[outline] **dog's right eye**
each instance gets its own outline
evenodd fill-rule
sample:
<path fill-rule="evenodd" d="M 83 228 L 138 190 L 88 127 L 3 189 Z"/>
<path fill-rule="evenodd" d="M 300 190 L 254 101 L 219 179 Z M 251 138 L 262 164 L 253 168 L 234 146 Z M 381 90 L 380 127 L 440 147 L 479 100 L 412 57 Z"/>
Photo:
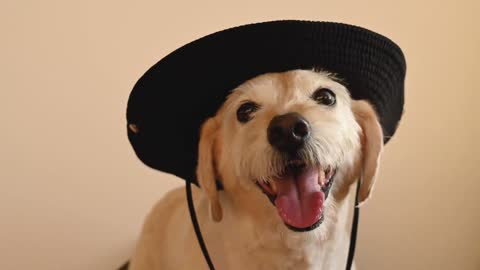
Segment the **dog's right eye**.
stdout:
<path fill-rule="evenodd" d="M 249 101 L 248 101 L 239 106 L 241 107 L 237 108 L 237 120 L 242 123 L 245 123 L 252 119 L 252 114 L 259 109 L 259 105 L 253 102 Z"/>
<path fill-rule="evenodd" d="M 319 104 L 330 106 L 333 106 L 336 102 L 336 98 L 334 92 L 329 89 L 325 88 L 320 88 L 313 93 L 312 98 L 313 99 Z"/>

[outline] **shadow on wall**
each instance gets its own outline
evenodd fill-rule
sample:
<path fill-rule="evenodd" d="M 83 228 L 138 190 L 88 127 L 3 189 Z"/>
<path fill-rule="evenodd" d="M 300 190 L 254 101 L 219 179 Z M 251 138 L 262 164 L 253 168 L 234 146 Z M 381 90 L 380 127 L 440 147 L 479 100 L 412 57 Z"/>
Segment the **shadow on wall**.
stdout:
<path fill-rule="evenodd" d="M 117 270 L 128 270 L 129 265 L 129 261 L 128 261 L 123 265 Z"/>

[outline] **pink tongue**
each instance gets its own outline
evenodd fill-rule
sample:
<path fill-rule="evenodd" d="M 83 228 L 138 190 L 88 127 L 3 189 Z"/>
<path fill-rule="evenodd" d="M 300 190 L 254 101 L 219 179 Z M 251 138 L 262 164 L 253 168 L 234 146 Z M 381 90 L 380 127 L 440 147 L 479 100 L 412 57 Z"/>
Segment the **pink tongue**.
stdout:
<path fill-rule="evenodd" d="M 284 177 L 277 179 L 276 178 L 277 196 L 275 203 L 278 212 L 283 221 L 289 225 L 298 228 L 306 228 L 315 224 L 321 217 L 324 199 L 324 195 L 318 183 L 318 169 L 314 168 L 305 168 L 296 175 L 291 172 L 287 173 Z"/>

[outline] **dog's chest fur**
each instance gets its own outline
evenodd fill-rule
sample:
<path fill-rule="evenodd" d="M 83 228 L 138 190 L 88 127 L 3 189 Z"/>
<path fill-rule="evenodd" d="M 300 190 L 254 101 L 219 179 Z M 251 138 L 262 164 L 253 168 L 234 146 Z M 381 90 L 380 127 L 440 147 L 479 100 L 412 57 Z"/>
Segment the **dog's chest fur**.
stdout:
<path fill-rule="evenodd" d="M 295 249 L 294 248 L 280 247 L 272 248 L 274 247 L 259 246 L 258 248 L 237 253 L 229 257 L 228 269 L 293 269 L 297 270 L 324 269 L 334 269 L 330 264 L 330 263 L 324 260 L 328 255 L 322 251 L 319 244 L 311 244 Z"/>
<path fill-rule="evenodd" d="M 347 220 L 348 214 L 344 206 L 339 205 L 336 220 L 330 224 L 326 223 L 319 225 L 331 228 L 323 235 L 307 238 L 287 236 L 281 228 L 259 229 L 257 222 L 227 214 L 221 222 L 217 223 L 211 221 L 208 213 L 208 201 L 197 192 L 195 203 L 202 233 L 211 257 L 216 269 L 242 270 L 247 269 L 277 269 L 314 270 L 344 269 L 348 248 Z M 134 255 L 131 262 L 131 270 L 190 269 L 208 269 L 193 231 L 185 201 L 184 190 L 178 189 L 169 193 L 153 208 L 146 221 Z M 226 202 L 225 209 L 231 210 Z M 225 211 L 225 213 L 233 213 L 236 211 Z"/>

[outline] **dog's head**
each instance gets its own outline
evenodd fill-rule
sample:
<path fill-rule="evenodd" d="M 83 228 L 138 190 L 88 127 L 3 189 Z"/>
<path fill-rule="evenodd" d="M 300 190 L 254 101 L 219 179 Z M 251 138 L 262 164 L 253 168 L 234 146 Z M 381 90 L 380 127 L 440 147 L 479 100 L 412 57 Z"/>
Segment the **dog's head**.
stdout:
<path fill-rule="evenodd" d="M 217 221 L 222 220 L 222 207 L 219 200 L 215 182 L 219 178 L 236 208 L 247 216 L 270 219 L 295 231 L 308 231 L 316 228 L 335 211 L 335 204 L 342 199 L 351 184 L 358 179 L 362 179 L 358 201 L 363 202 L 369 197 L 374 183 L 383 142 L 382 130 L 372 107 L 366 101 L 355 101 L 350 98 L 348 90 L 333 76 L 325 72 L 295 70 L 290 72 L 264 74 L 247 81 L 232 92 L 216 115 L 204 122 L 201 133 L 197 174 L 200 184 L 210 201 L 212 218 Z"/>

